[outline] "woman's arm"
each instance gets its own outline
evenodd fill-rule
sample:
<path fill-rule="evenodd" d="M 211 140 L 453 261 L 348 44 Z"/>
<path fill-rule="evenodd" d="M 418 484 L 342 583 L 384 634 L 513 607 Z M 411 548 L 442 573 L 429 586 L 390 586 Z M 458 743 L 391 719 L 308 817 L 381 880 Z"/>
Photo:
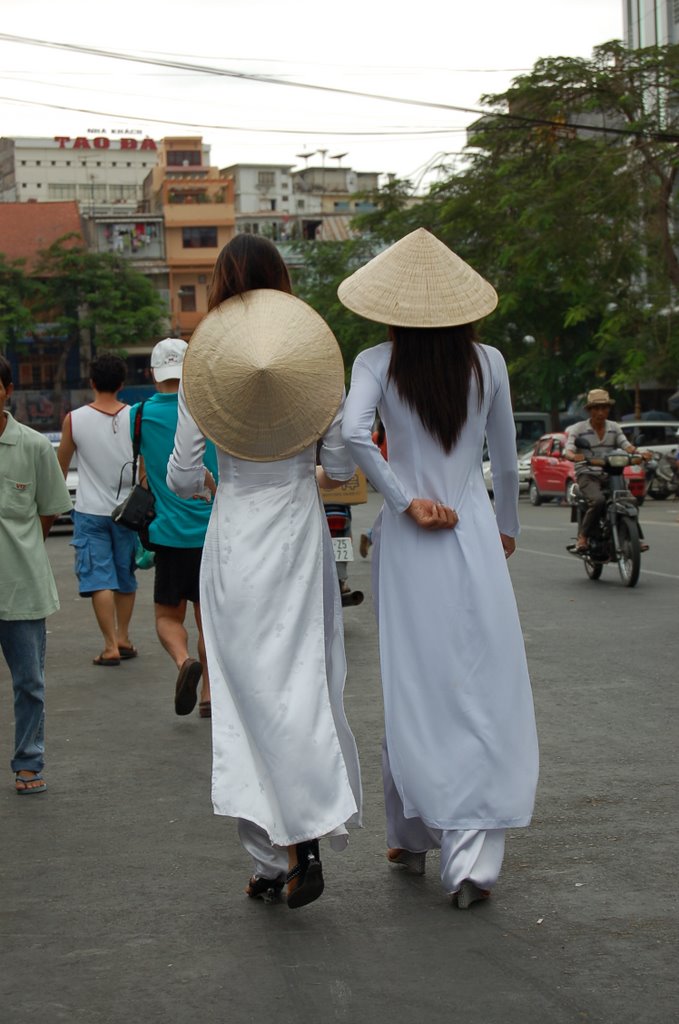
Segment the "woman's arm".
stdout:
<path fill-rule="evenodd" d="M 342 435 L 355 460 L 371 482 L 381 493 L 390 509 L 396 513 L 403 513 L 412 502 L 414 495 L 407 493 L 390 466 L 372 440 L 372 430 L 376 410 L 382 397 L 381 384 L 360 353 L 353 365 L 351 387 L 345 405 L 342 427 Z"/>
<path fill-rule="evenodd" d="M 516 427 L 512 410 L 508 375 L 503 356 L 496 350 L 491 350 L 493 354 L 492 361 L 492 385 L 494 389 L 486 425 L 486 433 L 491 464 L 496 518 L 507 557 L 512 553 L 508 541 L 519 534 L 518 504 L 519 484 L 516 439 Z"/>
<path fill-rule="evenodd" d="M 178 419 L 174 442 L 174 447 L 168 463 L 166 482 L 170 489 L 181 497 L 188 499 L 201 494 L 208 487 L 212 490 L 210 483 L 211 477 L 203 462 L 205 450 L 205 438 L 188 411 L 182 385 L 180 384 L 178 399 Z"/>
<path fill-rule="evenodd" d="M 351 453 L 345 444 L 342 437 L 342 423 L 347 393 L 343 393 L 341 403 L 333 420 L 323 437 L 320 450 L 320 464 L 316 472 L 319 487 L 332 489 L 351 479 L 355 471 L 355 462 Z"/>

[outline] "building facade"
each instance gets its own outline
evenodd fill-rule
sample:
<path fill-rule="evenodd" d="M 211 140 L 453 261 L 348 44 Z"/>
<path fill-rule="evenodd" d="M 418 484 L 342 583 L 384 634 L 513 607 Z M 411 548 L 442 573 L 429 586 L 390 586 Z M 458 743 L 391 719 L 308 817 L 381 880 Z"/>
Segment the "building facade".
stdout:
<path fill-rule="evenodd" d="M 82 215 L 91 216 L 110 213 L 120 209 L 134 211 L 143 198 L 143 183 L 150 170 L 157 163 L 159 143 L 144 136 L 90 134 L 81 137 L 56 136 L 49 138 L 0 138 L 0 202 L 51 201 L 77 200 Z"/>
<path fill-rule="evenodd" d="M 143 208 L 145 213 L 162 216 L 165 228 L 165 249 L 168 277 L 171 334 L 188 340 L 207 310 L 207 293 L 212 270 L 220 250 L 235 235 L 234 180 L 209 164 L 210 146 L 204 145 L 201 137 L 166 137 L 158 145 L 158 163 L 145 178 Z"/>
<path fill-rule="evenodd" d="M 679 41 L 679 0 L 623 0 L 624 37 L 627 47 L 634 49 L 675 44 Z"/>

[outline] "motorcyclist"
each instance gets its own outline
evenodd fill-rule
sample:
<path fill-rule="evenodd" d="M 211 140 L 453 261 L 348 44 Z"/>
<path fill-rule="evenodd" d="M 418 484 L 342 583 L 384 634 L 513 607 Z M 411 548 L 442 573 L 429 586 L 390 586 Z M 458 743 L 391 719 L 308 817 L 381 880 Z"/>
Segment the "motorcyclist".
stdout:
<path fill-rule="evenodd" d="M 575 444 L 577 438 L 586 439 L 589 443 L 592 458 L 601 459 L 616 449 L 622 449 L 631 454 L 637 452 L 637 448 L 629 442 L 618 423 L 607 418 L 613 403 L 607 391 L 598 387 L 588 392 L 585 408 L 590 418 L 574 424 L 568 429 L 564 457 L 575 463 L 576 480 L 580 491 L 588 505 L 575 546 L 577 552 L 587 551 L 589 537 L 594 529 L 605 501 L 605 496 L 602 485 L 603 467 L 592 464 Z M 646 461 L 652 457 L 651 452 L 640 453 Z M 642 542 L 641 551 L 648 550 L 648 544 Z"/>

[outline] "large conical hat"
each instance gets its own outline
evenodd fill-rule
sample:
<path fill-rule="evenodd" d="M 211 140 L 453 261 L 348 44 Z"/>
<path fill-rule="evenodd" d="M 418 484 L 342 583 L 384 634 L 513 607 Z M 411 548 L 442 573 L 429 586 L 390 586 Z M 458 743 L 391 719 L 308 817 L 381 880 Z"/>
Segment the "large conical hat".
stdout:
<path fill-rule="evenodd" d="M 254 461 L 274 461 L 290 457 L 317 441 L 327 430 L 340 404 L 344 385 L 343 360 L 334 335 L 322 317 L 300 299 L 275 289 L 256 289 L 228 299 L 210 312 L 201 322 L 192 336 L 183 366 L 183 386 L 189 410 L 202 432 L 223 450 L 239 458 Z"/>
<path fill-rule="evenodd" d="M 474 322 L 489 314 L 497 305 L 498 297 L 494 288 L 469 265 L 426 229 L 418 228 L 379 254 L 340 284 L 337 295 L 346 307 L 368 319 L 389 325 L 411 327 L 444 327 Z"/>

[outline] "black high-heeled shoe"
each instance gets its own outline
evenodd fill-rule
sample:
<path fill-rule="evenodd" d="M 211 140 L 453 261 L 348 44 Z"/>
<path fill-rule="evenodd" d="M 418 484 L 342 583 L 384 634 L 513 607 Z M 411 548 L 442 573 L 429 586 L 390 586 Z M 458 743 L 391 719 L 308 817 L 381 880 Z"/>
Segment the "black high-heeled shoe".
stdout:
<path fill-rule="evenodd" d="M 249 881 L 245 891 L 250 898 L 256 899 L 260 899 L 265 903 L 272 903 L 279 899 L 285 882 L 283 876 L 272 879 L 256 876 L 252 876 Z"/>
<path fill-rule="evenodd" d="M 297 883 L 288 895 L 287 903 L 289 908 L 294 909 L 307 905 L 320 897 L 324 889 L 324 882 L 320 857 L 318 839 L 296 844 L 297 864 L 288 872 L 286 880 L 288 884 L 297 879 Z"/>

